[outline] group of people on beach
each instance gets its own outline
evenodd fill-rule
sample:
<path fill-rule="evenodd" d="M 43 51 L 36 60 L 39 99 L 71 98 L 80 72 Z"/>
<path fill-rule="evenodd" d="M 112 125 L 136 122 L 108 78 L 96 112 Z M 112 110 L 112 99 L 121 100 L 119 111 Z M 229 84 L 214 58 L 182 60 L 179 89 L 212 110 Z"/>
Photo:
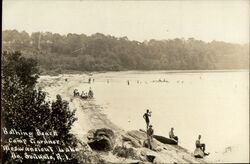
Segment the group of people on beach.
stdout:
<path fill-rule="evenodd" d="M 88 92 L 86 92 L 82 91 L 81 95 L 78 91 L 78 89 L 74 89 L 73 94 L 75 96 L 80 96 L 82 99 L 93 98 L 94 94 L 91 88 L 92 87 L 90 87 Z"/>
<path fill-rule="evenodd" d="M 145 114 L 143 116 L 144 120 L 145 118 L 146 125 L 148 141 L 149 145 L 148 143 L 150 149 L 152 149 L 152 145 L 151 144 L 153 140 L 153 138 L 154 132 L 153 127 L 150 123 L 150 121 L 149 117 L 151 117 L 152 112 L 147 109 Z M 205 144 L 200 142 L 201 138 L 201 135 L 199 135 L 198 138 L 195 143 L 197 149 L 203 150 L 201 151 L 205 154 L 203 155 L 207 155 L 210 153 L 206 153 L 205 150 Z M 174 128 L 172 127 L 169 133 L 169 138 L 176 141 L 178 144 L 178 136 L 175 136 L 174 132 Z"/>

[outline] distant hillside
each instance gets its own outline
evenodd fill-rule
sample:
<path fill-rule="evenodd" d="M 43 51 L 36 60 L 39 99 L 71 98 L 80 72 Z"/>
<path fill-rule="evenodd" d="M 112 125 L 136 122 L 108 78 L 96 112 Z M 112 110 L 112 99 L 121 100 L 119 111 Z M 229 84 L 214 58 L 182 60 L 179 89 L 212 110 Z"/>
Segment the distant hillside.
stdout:
<path fill-rule="evenodd" d="M 244 45 L 213 41 L 208 43 L 192 38 L 187 39 L 159 40 L 152 40 L 141 42 L 135 41 L 131 41 L 126 37 L 122 37 L 120 38 L 99 33 L 94 34 L 90 36 L 75 34 L 59 35 L 61 34 L 47 32 L 43 33 L 36 32 L 29 35 L 26 31 L 20 32 L 13 30 L 4 30 L 3 33 L 3 50 L 14 51 L 20 51 L 26 56 L 37 58 L 40 66 L 42 70 L 47 71 L 53 70 L 58 72 L 67 70 L 72 71 L 108 71 L 131 70 L 188 70 L 211 69 L 248 69 L 249 65 L 249 44 Z"/>

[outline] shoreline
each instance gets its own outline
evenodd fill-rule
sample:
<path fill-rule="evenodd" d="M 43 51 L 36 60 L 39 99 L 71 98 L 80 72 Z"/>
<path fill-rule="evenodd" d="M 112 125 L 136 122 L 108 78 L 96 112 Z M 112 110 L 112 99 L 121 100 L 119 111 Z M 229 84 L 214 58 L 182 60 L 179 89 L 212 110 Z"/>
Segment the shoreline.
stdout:
<path fill-rule="evenodd" d="M 118 73 L 122 72 L 141 73 L 147 72 L 148 73 L 154 73 L 156 72 L 168 74 L 177 73 L 200 73 L 204 72 L 205 73 L 209 73 L 232 72 L 249 72 L 249 69 L 221 69 L 207 70 L 203 69 L 205 70 L 130 70 L 112 71 L 78 71 L 66 70 L 66 71 L 62 73 L 58 73 L 50 71 L 46 72 L 43 72 L 39 75 L 44 76 L 57 76 L 65 74 L 72 75 L 81 74 L 85 74 L 91 76 L 94 74 L 107 73 Z"/>

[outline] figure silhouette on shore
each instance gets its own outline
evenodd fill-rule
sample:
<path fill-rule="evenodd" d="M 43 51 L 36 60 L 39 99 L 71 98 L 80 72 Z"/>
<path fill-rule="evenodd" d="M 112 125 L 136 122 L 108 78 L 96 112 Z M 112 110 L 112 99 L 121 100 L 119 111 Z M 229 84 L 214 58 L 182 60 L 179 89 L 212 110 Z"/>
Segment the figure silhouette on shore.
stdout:
<path fill-rule="evenodd" d="M 89 90 L 88 95 L 89 98 L 93 98 L 94 94 L 90 86 Z"/>
<path fill-rule="evenodd" d="M 148 144 L 148 146 L 151 150 L 152 148 L 152 144 L 151 144 L 153 141 L 153 137 L 154 131 L 152 127 L 152 126 L 151 124 L 147 130 Z"/>
<path fill-rule="evenodd" d="M 174 135 L 174 128 L 172 127 L 170 132 L 169 133 L 169 138 L 176 140 L 178 143 L 178 137 Z"/>
<path fill-rule="evenodd" d="M 145 114 L 143 116 L 144 120 L 145 118 L 146 124 L 146 129 L 148 129 L 150 121 L 149 117 L 151 117 L 151 113 L 153 113 L 148 110 L 150 109 L 147 109 Z"/>
<path fill-rule="evenodd" d="M 205 152 L 205 146 L 206 148 L 205 144 L 200 142 L 201 136 L 200 134 L 198 137 L 198 140 L 196 140 L 196 148 L 198 148 L 202 150 L 204 154 L 204 155 L 208 155 L 210 154 Z"/>

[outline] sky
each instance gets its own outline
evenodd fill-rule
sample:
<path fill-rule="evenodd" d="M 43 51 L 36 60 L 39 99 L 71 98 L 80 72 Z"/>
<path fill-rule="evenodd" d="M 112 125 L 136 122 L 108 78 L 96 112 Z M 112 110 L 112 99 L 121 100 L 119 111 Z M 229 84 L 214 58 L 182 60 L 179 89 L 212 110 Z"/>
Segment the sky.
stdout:
<path fill-rule="evenodd" d="M 10 29 L 16 29 L 19 31 L 25 31 L 30 33 L 35 32 L 50 32 L 62 34 L 73 33 L 90 35 L 96 33 L 101 33 L 118 37 L 127 36 L 130 40 L 145 41 L 143 40 L 158 39 L 156 40 L 179 38 L 193 38 L 209 42 L 213 40 L 244 44 L 249 42 L 249 34 L 250 0 L 191 0 L 179 1 L 175 0 L 159 1 L 127 1 L 103 0 L 95 1 L 73 0 L 22 0 L 3 0 L 3 30 Z"/>

